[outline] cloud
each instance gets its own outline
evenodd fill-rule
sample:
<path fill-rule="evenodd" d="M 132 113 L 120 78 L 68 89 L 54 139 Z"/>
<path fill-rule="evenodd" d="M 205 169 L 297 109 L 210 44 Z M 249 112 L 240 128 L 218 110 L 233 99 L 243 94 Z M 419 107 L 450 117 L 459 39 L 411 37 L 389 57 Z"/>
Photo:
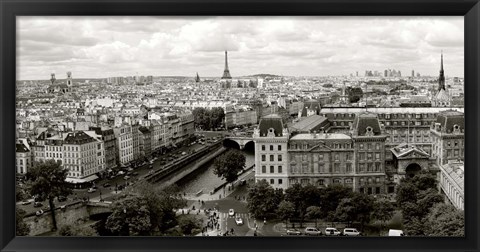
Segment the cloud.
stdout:
<path fill-rule="evenodd" d="M 52 71 L 72 71 L 77 77 L 106 77 L 115 75 L 126 76 L 137 73 L 143 75 L 191 75 L 196 72 L 204 76 L 220 76 L 223 70 L 224 58 L 223 51 L 228 50 L 230 70 L 233 76 L 250 75 L 258 72 L 291 75 L 339 75 L 370 70 L 399 69 L 405 73 L 418 68 L 425 74 L 437 75 L 440 50 L 444 50 L 447 75 L 463 76 L 463 17 L 180 17 L 160 17 L 17 17 L 17 49 L 18 75 L 20 79 L 42 79 Z"/>

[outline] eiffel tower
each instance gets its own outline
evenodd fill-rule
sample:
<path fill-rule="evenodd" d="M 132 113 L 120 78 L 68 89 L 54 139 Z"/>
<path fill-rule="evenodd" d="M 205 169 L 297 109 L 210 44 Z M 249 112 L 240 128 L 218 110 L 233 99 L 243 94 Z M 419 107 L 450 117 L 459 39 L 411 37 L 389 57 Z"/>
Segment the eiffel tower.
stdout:
<path fill-rule="evenodd" d="M 225 67 L 223 75 L 221 79 L 232 79 L 232 78 L 229 71 L 228 66 L 227 50 L 226 52 L 225 50 Z"/>

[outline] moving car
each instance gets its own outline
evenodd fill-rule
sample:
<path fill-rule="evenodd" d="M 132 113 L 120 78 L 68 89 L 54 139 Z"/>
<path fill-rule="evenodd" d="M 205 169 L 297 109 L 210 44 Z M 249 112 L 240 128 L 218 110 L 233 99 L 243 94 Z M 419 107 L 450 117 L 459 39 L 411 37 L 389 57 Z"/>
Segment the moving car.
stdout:
<path fill-rule="evenodd" d="M 243 225 L 243 219 L 239 217 L 235 219 L 236 224 L 239 225 Z"/>
<path fill-rule="evenodd" d="M 96 189 L 94 188 L 89 188 L 87 192 L 90 193 L 96 192 Z"/>
<path fill-rule="evenodd" d="M 318 236 L 322 234 L 322 232 L 316 228 L 314 227 L 308 227 L 306 228 L 305 229 L 305 233 L 304 231 L 305 235 L 307 235 Z"/>
<path fill-rule="evenodd" d="M 301 231 L 300 231 L 297 229 L 288 229 L 286 233 L 288 234 L 286 235 L 302 235 Z"/>
<path fill-rule="evenodd" d="M 327 227 L 325 230 L 325 235 L 330 236 L 337 236 L 341 235 L 341 232 L 339 231 L 335 228 L 331 227 Z"/>
<path fill-rule="evenodd" d="M 229 216 L 234 216 L 235 214 L 234 209 L 229 209 L 229 214 L 228 212 Z"/>
<path fill-rule="evenodd" d="M 356 230 L 358 229 L 352 228 L 345 228 L 343 231 L 343 235 L 346 236 L 360 236 L 360 232 L 358 231 Z"/>

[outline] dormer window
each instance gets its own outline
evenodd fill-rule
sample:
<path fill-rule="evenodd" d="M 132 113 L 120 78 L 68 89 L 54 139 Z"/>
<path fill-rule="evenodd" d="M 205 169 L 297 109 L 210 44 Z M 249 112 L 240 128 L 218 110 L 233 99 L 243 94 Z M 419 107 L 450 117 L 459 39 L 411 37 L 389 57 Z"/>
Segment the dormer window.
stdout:
<path fill-rule="evenodd" d="M 460 128 L 458 124 L 457 126 L 456 123 L 453 127 L 453 132 L 455 133 L 459 133 L 460 132 Z"/>

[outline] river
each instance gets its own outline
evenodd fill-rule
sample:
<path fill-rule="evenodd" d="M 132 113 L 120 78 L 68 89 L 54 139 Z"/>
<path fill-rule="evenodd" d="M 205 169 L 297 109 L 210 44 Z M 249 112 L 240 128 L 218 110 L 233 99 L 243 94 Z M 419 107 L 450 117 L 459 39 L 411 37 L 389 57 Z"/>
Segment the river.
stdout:
<path fill-rule="evenodd" d="M 214 168 L 213 164 L 215 160 L 212 160 L 196 171 L 177 182 L 177 184 L 180 188 L 181 191 L 187 194 L 194 194 L 202 190 L 203 190 L 203 193 L 207 193 L 211 191 L 216 187 L 222 184 L 225 181 L 213 173 Z M 254 153 L 252 152 L 242 151 L 246 158 L 246 167 L 251 167 L 254 163 Z"/>

